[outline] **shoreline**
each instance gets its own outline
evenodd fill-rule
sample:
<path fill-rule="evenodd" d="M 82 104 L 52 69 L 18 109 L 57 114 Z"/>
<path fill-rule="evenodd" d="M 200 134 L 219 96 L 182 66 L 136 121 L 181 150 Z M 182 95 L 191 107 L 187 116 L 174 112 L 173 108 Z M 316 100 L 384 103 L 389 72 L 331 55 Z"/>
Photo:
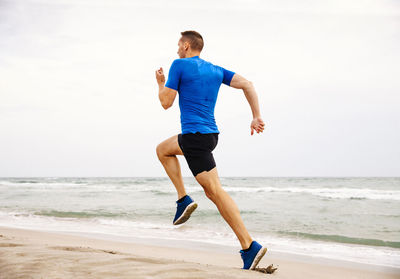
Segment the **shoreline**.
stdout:
<path fill-rule="evenodd" d="M 274 276 L 278 278 L 376 278 L 400 278 L 400 269 L 390 267 L 370 265 L 344 261 L 306 256 L 272 251 L 268 251 L 258 266 L 263 267 L 273 264 L 279 269 L 273 274 L 264 274 L 256 271 L 242 270 L 242 262 L 239 252 L 239 248 L 201 242 L 132 237 L 127 238 L 99 233 L 59 232 L 25 229 L 12 227 L 0 226 L 0 274 L 7 274 L 7 278 L 19 278 L 21 270 L 25 270 L 35 278 L 42 276 L 62 276 L 62 278 L 71 278 L 85 274 L 85 278 L 110 278 L 152 278 L 261 278 L 261 276 Z M 114 269 L 115 264 L 119 266 L 118 270 Z"/>

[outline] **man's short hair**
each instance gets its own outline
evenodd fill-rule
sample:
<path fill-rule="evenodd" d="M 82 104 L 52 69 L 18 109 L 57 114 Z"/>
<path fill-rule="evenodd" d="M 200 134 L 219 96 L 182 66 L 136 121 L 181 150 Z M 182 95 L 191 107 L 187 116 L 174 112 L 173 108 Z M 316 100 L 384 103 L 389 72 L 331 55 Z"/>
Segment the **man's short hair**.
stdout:
<path fill-rule="evenodd" d="M 184 42 L 189 42 L 190 46 L 193 50 L 202 51 L 204 45 L 204 41 L 202 37 L 198 32 L 191 30 L 192 31 L 187 31 L 181 32 L 182 38 L 180 39 Z"/>

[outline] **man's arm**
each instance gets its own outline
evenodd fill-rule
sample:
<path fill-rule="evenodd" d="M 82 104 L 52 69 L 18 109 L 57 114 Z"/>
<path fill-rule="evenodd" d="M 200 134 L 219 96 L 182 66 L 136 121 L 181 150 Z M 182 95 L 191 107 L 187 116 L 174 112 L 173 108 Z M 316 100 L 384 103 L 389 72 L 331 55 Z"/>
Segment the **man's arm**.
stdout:
<path fill-rule="evenodd" d="M 230 86 L 238 89 L 242 89 L 250 106 L 252 111 L 253 119 L 251 123 L 251 135 L 253 135 L 255 129 L 256 133 L 263 132 L 265 125 L 261 117 L 259 106 L 258 97 L 252 82 L 248 80 L 236 73 L 235 73 L 230 83 Z"/>
<path fill-rule="evenodd" d="M 177 94 L 177 90 L 172 89 L 167 87 L 165 87 L 165 78 L 162 67 L 160 69 L 156 71 L 156 78 L 159 88 L 159 99 L 161 104 L 164 109 L 167 109 L 172 106 Z"/>

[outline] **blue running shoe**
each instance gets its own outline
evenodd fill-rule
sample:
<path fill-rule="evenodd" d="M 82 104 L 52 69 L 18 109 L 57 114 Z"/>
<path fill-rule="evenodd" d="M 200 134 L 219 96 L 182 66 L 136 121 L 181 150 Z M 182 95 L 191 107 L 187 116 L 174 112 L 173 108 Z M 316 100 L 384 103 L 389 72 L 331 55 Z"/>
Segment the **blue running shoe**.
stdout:
<path fill-rule="evenodd" d="M 187 221 L 192 213 L 197 207 L 198 206 L 189 195 L 186 195 L 183 200 L 184 201 L 180 202 L 176 201 L 177 205 L 177 209 L 173 222 L 174 226 L 175 225 L 181 224 Z"/>
<path fill-rule="evenodd" d="M 242 269 L 249 269 L 254 270 L 260 261 L 267 251 L 267 248 L 262 246 L 258 242 L 254 241 L 253 240 L 247 251 L 241 250 L 240 251 L 241 257 L 243 261 L 244 265 Z"/>

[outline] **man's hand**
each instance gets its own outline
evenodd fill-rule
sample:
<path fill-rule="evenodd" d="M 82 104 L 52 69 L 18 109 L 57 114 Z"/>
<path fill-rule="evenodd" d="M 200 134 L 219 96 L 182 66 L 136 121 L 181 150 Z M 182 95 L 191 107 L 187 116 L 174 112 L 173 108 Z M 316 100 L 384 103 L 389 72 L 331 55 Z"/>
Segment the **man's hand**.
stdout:
<path fill-rule="evenodd" d="M 255 134 L 254 133 L 254 129 L 257 133 L 263 132 L 265 124 L 261 118 L 262 117 L 256 117 L 258 118 L 254 118 L 251 123 L 251 135 Z"/>
<path fill-rule="evenodd" d="M 155 71 L 157 83 L 160 85 L 163 85 L 165 82 L 165 78 L 164 73 L 162 67 L 160 67 L 160 69 Z"/>

